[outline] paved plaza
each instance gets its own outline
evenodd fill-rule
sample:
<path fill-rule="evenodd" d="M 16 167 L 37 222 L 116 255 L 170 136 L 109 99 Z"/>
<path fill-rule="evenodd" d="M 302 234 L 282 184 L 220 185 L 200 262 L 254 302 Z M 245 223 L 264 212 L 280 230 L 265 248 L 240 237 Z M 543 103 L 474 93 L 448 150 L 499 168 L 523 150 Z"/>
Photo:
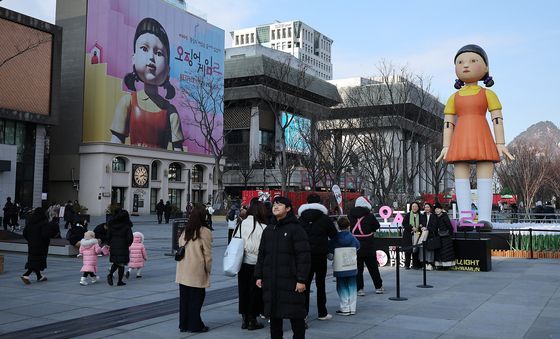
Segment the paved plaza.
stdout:
<path fill-rule="evenodd" d="M 169 256 L 171 225 L 159 225 L 147 217 L 133 217 L 134 231 L 143 231 L 149 258 L 141 279 L 136 279 L 133 274 L 124 287 L 108 286 L 103 277 L 109 265 L 107 257 L 101 257 L 99 263 L 101 282 L 94 285 L 79 286 L 81 258 L 48 256 L 47 282 L 24 285 L 19 278 L 24 270 L 26 254 L 5 252 L 5 272 L 0 275 L 0 338 L 104 338 L 181 338 L 193 336 L 199 338 L 269 338 L 269 328 L 250 332 L 240 329 L 240 317 L 237 313 L 237 279 L 224 276 L 221 272 L 222 258 L 226 245 L 227 233 L 225 222 L 215 222 L 214 241 L 214 263 L 211 282 L 202 316 L 211 331 L 204 334 L 180 333 L 178 329 L 178 288 L 175 282 L 175 261 Z M 416 288 L 422 281 L 422 271 L 401 271 L 401 296 L 409 299 L 405 301 L 392 301 L 387 298 L 395 295 L 395 269 L 386 267 L 380 269 L 386 291 L 385 295 L 374 295 L 371 278 L 366 278 L 366 296 L 358 299 L 357 315 L 347 317 L 336 316 L 338 298 L 330 269 L 327 279 L 327 306 L 334 319 L 327 321 L 318 321 L 313 295 L 307 338 L 551 338 L 560 338 L 560 260 L 530 260 L 493 257 L 492 272 L 428 271 L 428 283 L 435 287 L 430 289 Z M 291 338 L 289 323 L 285 322 L 285 338 Z M 102 219 L 94 218 L 92 226 Z"/>

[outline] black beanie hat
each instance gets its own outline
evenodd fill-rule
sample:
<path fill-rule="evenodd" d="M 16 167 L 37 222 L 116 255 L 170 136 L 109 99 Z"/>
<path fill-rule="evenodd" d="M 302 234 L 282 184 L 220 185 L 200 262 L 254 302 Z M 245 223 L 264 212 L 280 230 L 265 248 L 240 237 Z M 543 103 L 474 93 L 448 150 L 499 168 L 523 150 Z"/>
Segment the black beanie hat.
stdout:
<path fill-rule="evenodd" d="M 310 194 L 307 198 L 307 203 L 321 203 L 321 199 L 320 196 L 314 193 L 312 194 Z"/>

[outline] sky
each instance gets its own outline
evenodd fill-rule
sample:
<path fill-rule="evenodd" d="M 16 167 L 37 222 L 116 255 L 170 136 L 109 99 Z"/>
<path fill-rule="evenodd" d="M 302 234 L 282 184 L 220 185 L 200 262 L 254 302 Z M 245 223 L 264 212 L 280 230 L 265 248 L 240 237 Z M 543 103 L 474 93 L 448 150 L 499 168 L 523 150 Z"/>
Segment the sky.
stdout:
<path fill-rule="evenodd" d="M 411 72 L 431 79 L 433 93 L 444 103 L 455 90 L 453 86 L 455 78 L 453 60 L 456 52 L 461 46 L 472 43 L 482 46 L 488 53 L 490 72 L 496 82 L 492 88 L 502 103 L 507 143 L 534 123 L 548 120 L 560 127 L 560 105 L 556 100 L 560 93 L 560 63 L 554 61 L 560 54 L 560 2 L 555 0 L 511 1 L 499 0 L 487 1 L 403 0 L 355 0 L 351 1 L 287 0 L 193 0 L 186 3 L 207 15 L 208 22 L 226 30 L 226 47 L 231 46 L 230 30 L 251 27 L 276 21 L 300 20 L 334 40 L 332 51 L 334 79 L 360 76 L 365 77 L 378 75 L 377 68 L 383 60 L 399 67 L 406 67 Z M 56 0 L 0 0 L 0 6 L 5 7 L 48 22 L 55 23 Z"/>

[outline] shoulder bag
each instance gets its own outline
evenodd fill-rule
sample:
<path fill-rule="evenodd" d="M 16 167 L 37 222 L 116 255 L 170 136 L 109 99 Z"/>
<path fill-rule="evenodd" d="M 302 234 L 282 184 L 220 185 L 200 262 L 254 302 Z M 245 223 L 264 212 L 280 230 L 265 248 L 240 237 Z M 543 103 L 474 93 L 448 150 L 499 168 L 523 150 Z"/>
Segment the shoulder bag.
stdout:
<path fill-rule="evenodd" d="M 333 270 L 335 272 L 340 272 L 353 270 L 357 270 L 357 251 L 355 247 L 342 247 L 334 249 Z"/>
<path fill-rule="evenodd" d="M 239 233 L 239 237 L 235 237 L 237 229 L 233 233 L 234 235 L 228 245 L 224 254 L 223 263 L 223 270 L 225 275 L 232 277 L 238 274 L 241 267 L 243 261 L 244 251 L 244 240 L 241 235 L 241 224 L 238 225 Z"/>

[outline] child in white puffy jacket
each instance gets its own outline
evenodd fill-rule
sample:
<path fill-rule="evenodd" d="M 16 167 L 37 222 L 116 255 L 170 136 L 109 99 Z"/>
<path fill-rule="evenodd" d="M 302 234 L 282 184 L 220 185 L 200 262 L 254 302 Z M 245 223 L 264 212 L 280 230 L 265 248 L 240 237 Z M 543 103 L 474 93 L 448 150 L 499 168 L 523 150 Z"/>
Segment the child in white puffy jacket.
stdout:
<path fill-rule="evenodd" d="M 129 258 L 128 269 L 125 276 L 128 279 L 133 269 L 137 269 L 136 278 L 142 278 L 142 269 L 144 266 L 144 262 L 148 259 L 146 250 L 144 244 L 144 235 L 140 232 L 133 232 L 133 242 L 129 249 Z"/>

